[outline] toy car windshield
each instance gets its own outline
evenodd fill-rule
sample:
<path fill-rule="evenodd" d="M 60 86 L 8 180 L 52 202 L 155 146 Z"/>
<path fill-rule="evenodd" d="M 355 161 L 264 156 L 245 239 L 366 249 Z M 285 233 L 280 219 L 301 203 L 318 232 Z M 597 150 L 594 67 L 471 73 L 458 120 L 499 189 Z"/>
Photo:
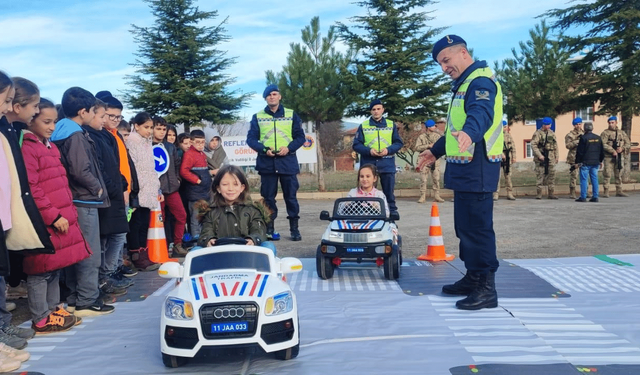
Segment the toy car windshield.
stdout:
<path fill-rule="evenodd" d="M 266 254 L 238 251 L 226 251 L 221 252 L 206 254 L 200 256 L 194 257 L 191 261 L 190 275 L 201 274 L 205 272 L 226 269 L 254 269 L 259 272 L 271 272 L 269 258 Z"/>
<path fill-rule="evenodd" d="M 349 197 L 347 198 L 340 198 L 335 201 L 334 206 L 333 219 L 363 219 L 363 218 L 372 220 L 375 219 L 385 220 L 387 218 L 387 214 L 384 200 L 380 198 L 368 197 Z"/>

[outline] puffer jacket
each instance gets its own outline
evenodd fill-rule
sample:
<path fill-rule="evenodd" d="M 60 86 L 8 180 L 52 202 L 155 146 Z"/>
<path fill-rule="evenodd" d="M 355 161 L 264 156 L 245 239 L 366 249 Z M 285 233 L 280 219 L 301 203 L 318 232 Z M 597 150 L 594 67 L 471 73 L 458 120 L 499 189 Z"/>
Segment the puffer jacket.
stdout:
<path fill-rule="evenodd" d="M 10 176 L 0 176 L 0 178 L 9 178 L 11 182 L 12 222 L 12 228 L 5 237 L 5 245 L 8 251 L 18 251 L 26 253 L 54 253 L 54 248 L 48 232 L 32 196 L 17 133 L 4 116 L 0 116 L 0 132 L 4 136 L 0 137 L 10 171 Z M 0 260 L 0 275 L 7 275 L 9 271 L 9 264 Z"/>
<path fill-rule="evenodd" d="M 55 254 L 41 254 L 25 256 L 23 263 L 24 272 L 30 275 L 39 274 L 61 269 L 90 257 L 91 251 L 81 232 L 78 222 L 77 212 L 68 183 L 66 170 L 60 161 L 60 154 L 55 144 L 48 141 L 42 142 L 31 132 L 25 131 L 23 141 L 22 152 L 33 197 L 50 234 L 55 250 Z M 62 217 L 68 220 L 69 226 L 67 233 L 61 233 L 52 225 Z"/>
<path fill-rule="evenodd" d="M 187 183 L 185 187 L 186 196 L 189 201 L 196 201 L 201 199 L 210 200 L 212 179 L 208 169 L 206 155 L 201 151 L 196 150 L 194 146 L 193 146 L 184 153 L 180 169 L 180 175 Z M 198 179 L 201 180 L 200 184 L 197 183 Z"/>
<path fill-rule="evenodd" d="M 266 240 L 266 226 L 262 211 L 257 208 L 253 203 L 239 204 L 229 206 L 212 206 L 210 211 L 203 216 L 202 224 L 202 228 L 197 245 L 205 247 L 210 239 L 217 238 L 232 237 L 251 238 L 255 245 L 259 245 Z"/>
<path fill-rule="evenodd" d="M 160 183 L 157 172 L 155 170 L 155 163 L 153 154 L 151 138 L 146 139 L 142 137 L 134 130 L 130 134 L 126 142 L 128 150 L 135 167 L 140 190 L 138 193 L 138 203 L 140 207 L 152 209 L 159 208 L 160 204 L 158 201 L 158 194 L 160 190 Z"/>

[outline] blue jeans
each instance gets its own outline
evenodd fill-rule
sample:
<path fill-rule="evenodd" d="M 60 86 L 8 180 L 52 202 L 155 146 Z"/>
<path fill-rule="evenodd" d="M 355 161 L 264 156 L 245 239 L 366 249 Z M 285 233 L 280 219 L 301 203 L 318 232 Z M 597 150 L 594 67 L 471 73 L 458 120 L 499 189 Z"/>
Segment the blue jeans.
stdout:
<path fill-rule="evenodd" d="M 580 196 L 582 199 L 586 199 L 588 187 L 587 179 L 590 178 L 593 192 L 592 197 L 597 199 L 599 196 L 599 192 L 598 173 L 599 165 L 582 165 L 580 168 Z"/>
<path fill-rule="evenodd" d="M 31 313 L 32 321 L 36 323 L 49 316 L 56 309 L 56 305 L 60 302 L 59 270 L 42 274 L 32 275 L 28 275 L 27 279 L 28 299 L 29 309 Z"/>
<path fill-rule="evenodd" d="M 86 307 L 94 304 L 97 300 L 99 296 L 99 284 L 98 280 L 101 261 L 101 247 L 99 231 L 99 224 L 98 209 L 94 208 L 80 207 L 76 206 L 78 214 L 78 222 L 82 232 L 92 252 L 90 257 L 65 268 L 65 278 L 67 286 L 70 290 L 70 294 L 67 298 L 67 304 L 72 305 Z"/>
<path fill-rule="evenodd" d="M 99 280 L 104 280 L 118 268 L 118 259 L 122 257 L 122 253 L 123 247 L 126 241 L 126 233 L 119 233 L 115 234 L 111 234 L 100 237 L 102 251 L 101 264 L 99 272 Z"/>

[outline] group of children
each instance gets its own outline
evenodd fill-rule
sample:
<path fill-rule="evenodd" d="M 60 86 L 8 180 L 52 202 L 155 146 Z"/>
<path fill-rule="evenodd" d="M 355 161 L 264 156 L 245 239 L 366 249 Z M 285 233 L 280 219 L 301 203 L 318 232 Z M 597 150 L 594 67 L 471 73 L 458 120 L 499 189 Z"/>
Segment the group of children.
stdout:
<path fill-rule="evenodd" d="M 175 128 L 160 117 L 153 117 L 145 112 L 138 113 L 130 124 L 122 118 L 123 104 L 106 90 L 94 95 L 78 86 L 66 90 L 59 106 L 41 96 L 36 84 L 22 78 L 11 78 L 0 71 L 0 184 L 0 372 L 16 370 L 30 355 L 23 349 L 34 335 L 63 332 L 81 323 L 83 317 L 111 313 L 115 308 L 108 303 L 126 292 L 138 270 L 153 270 L 159 267 L 148 258 L 146 243 L 151 210 L 160 207 L 174 223 L 167 230 L 172 234 L 174 254 L 185 255 L 187 251 L 182 242 L 189 211 L 189 230 L 199 246 L 213 246 L 218 238 L 243 237 L 247 244 L 267 247 L 275 251 L 275 246 L 265 238 L 269 213 L 263 204 L 250 201 L 248 180 L 241 169 L 228 163 L 218 137 L 214 137 L 205 150 L 205 134 L 201 129 L 178 135 Z M 31 329 L 11 326 L 11 313 L 6 310 L 5 279 L 26 277 L 28 303 L 32 318 Z M 385 197 L 375 186 L 378 178 L 374 165 L 361 166 L 358 176 L 358 187 L 348 195 Z M 152 147 L 163 147 L 169 156 L 169 169 L 159 177 L 156 171 Z M 126 260 L 129 255 L 136 270 Z"/>

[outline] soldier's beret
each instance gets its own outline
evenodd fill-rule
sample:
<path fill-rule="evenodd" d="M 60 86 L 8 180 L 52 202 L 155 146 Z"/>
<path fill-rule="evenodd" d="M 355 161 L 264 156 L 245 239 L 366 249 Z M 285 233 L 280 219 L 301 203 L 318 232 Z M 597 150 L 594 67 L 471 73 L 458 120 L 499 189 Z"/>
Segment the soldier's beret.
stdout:
<path fill-rule="evenodd" d="M 279 92 L 278 86 L 274 84 L 269 84 L 265 89 L 263 93 L 263 98 L 267 99 L 266 98 L 271 92 L 275 91 Z"/>
<path fill-rule="evenodd" d="M 608 121 L 617 121 L 617 117 L 616 116 L 612 116 L 608 118 Z"/>
<path fill-rule="evenodd" d="M 573 126 L 574 125 L 581 124 L 583 122 L 582 118 L 578 117 L 576 118 L 572 121 Z"/>
<path fill-rule="evenodd" d="M 436 126 L 435 125 L 435 121 L 432 120 L 432 119 L 428 119 L 430 120 L 425 121 L 425 126 L 429 128 L 430 127 Z"/>
<path fill-rule="evenodd" d="M 437 56 L 443 49 L 457 45 L 464 45 L 466 48 L 466 41 L 460 37 L 456 35 L 447 35 L 435 43 L 432 54 L 433 59 L 437 62 Z"/>
<path fill-rule="evenodd" d="M 551 125 L 552 123 L 552 119 L 549 117 L 544 117 L 542 121 L 543 125 Z"/>
<path fill-rule="evenodd" d="M 505 119 L 504 121 L 503 119 L 502 124 L 503 127 L 508 125 L 508 123 Z"/>

